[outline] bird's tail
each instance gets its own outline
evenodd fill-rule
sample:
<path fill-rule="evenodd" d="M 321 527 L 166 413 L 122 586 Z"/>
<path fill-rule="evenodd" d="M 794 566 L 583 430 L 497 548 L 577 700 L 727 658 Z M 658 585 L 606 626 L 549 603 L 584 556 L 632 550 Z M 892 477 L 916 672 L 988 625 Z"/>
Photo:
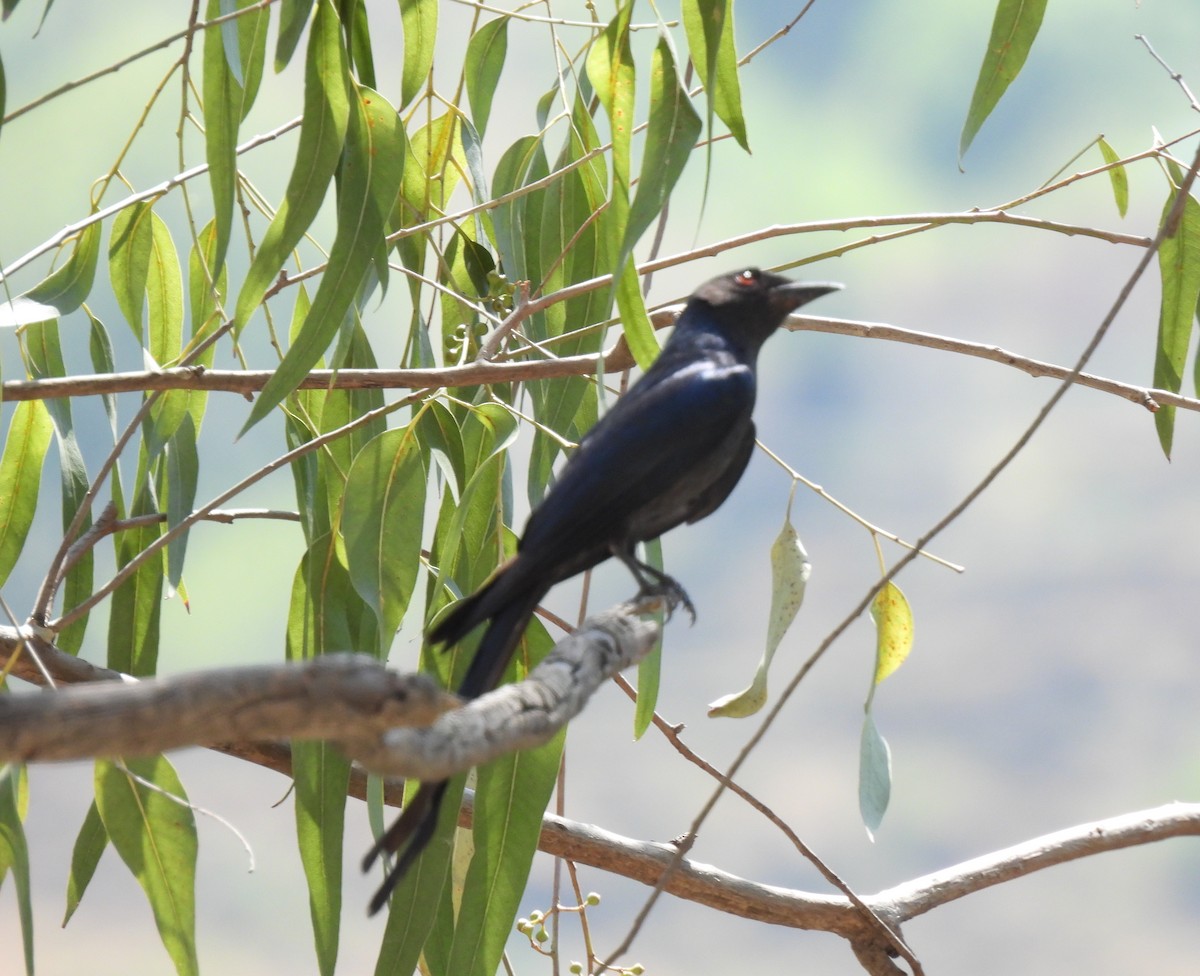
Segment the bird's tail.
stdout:
<path fill-rule="evenodd" d="M 490 622 L 458 691 L 463 698 L 475 698 L 497 686 L 524 632 L 527 622 L 545 593 L 542 586 L 531 588 L 511 585 L 520 578 L 503 570 L 475 594 L 461 602 L 429 633 L 429 640 L 439 643 L 454 643 L 462 639 L 478 624 L 490 618 Z M 422 783 L 391 827 L 378 839 L 364 859 L 363 870 L 367 871 L 382 852 L 398 854 L 398 859 L 369 904 L 369 913 L 376 914 L 434 836 L 448 782 L 444 780 Z"/>
<path fill-rule="evenodd" d="M 548 588 L 543 582 L 530 580 L 530 575 L 518 561 L 512 560 L 504 565 L 476 592 L 458 603 L 427 635 L 432 643 L 455 644 L 467 636 L 477 625 L 490 620 L 465 677 L 456 690 L 464 698 L 474 698 L 496 687 L 524 632 L 526 625 Z"/>
<path fill-rule="evenodd" d="M 376 841 L 362 862 L 362 871 L 367 872 L 379 855 L 386 851 L 392 854 L 400 853 L 398 859 L 371 900 L 368 911 L 371 916 L 377 913 L 431 839 L 435 830 L 448 781 L 444 780 L 422 784 L 391 827 Z"/>

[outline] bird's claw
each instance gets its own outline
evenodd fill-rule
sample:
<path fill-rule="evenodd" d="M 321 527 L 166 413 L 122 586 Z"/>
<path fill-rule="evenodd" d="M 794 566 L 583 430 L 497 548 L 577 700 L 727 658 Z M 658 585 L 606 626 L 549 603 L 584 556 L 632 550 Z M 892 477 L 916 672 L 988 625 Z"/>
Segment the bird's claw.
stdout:
<path fill-rule="evenodd" d="M 662 600 L 667 620 L 671 617 L 675 609 L 681 605 L 688 613 L 692 624 L 695 624 L 697 617 L 696 609 L 685 589 L 675 580 L 669 576 L 665 576 L 641 587 L 638 594 L 638 598 L 656 598 Z"/>

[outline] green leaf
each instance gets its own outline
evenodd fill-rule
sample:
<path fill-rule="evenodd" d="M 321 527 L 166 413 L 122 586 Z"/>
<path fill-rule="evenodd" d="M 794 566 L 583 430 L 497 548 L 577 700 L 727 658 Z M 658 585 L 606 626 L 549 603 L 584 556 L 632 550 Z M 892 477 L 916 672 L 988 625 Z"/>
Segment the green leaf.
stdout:
<path fill-rule="evenodd" d="M 190 414 L 186 414 L 168 442 L 166 456 L 167 497 L 167 528 L 172 529 L 181 523 L 194 510 L 200 463 L 196 445 L 197 432 Z M 167 546 L 167 578 L 171 587 L 177 588 L 180 584 L 189 533 L 185 531 Z"/>
<path fill-rule="evenodd" d="M 734 30 L 733 0 L 684 0 L 682 7 L 683 20 L 691 57 L 708 97 L 708 128 L 711 133 L 713 112 L 722 120 L 744 150 L 749 151 L 745 122 L 742 108 Z"/>
<path fill-rule="evenodd" d="M 172 364 L 178 357 L 181 349 L 183 314 L 183 297 L 182 274 L 177 254 L 167 225 L 158 215 L 150 212 L 151 245 L 145 283 L 147 301 L 149 336 L 149 352 L 158 365 Z"/>
<path fill-rule="evenodd" d="M 432 67 L 437 28 L 438 0 L 400 0 L 400 5 L 404 42 L 400 108 L 406 107 L 423 89 Z"/>
<path fill-rule="evenodd" d="M 623 244 L 617 261 L 620 265 L 642 235 L 660 215 L 693 150 L 703 126 L 679 81 L 670 45 L 664 37 L 657 46 L 652 59 L 650 83 L 650 112 L 643 156 L 637 190 L 630 211 Z"/>
<path fill-rule="evenodd" d="M 637 677 L 637 700 L 635 706 L 633 735 L 635 740 L 639 740 L 652 724 L 660 690 L 661 680 L 662 641 L 661 630 L 665 615 L 660 611 L 653 615 L 660 629 L 660 636 L 654 648 L 639 662 Z M 644 558 L 647 563 L 658 570 L 664 570 L 661 538 L 644 543 Z"/>
<path fill-rule="evenodd" d="M 30 884 L 31 874 L 28 846 L 22 822 L 21 811 L 27 787 L 24 766 L 8 764 L 0 766 L 0 880 L 9 871 L 13 874 L 23 947 L 26 976 L 34 976 L 34 927 Z"/>
<path fill-rule="evenodd" d="M 405 428 L 388 431 L 367 444 L 354 460 L 346 483 L 342 524 L 351 579 L 359 595 L 377 614 L 381 639 L 380 654 L 384 657 L 412 597 L 420 564 L 425 498 L 426 474 L 415 424 Z"/>
<path fill-rule="evenodd" d="M 1175 232 L 1163 239 L 1158 254 L 1162 293 L 1154 362 L 1153 385 L 1157 388 L 1179 393 L 1200 290 L 1200 204 L 1190 195 L 1186 198 Z M 1164 405 L 1155 414 L 1155 425 L 1164 454 L 1170 460 L 1176 408 Z M 1166 221 L 1177 199 L 1177 193 L 1172 191 L 1163 209 L 1161 220 Z M 1200 389 L 1200 372 L 1195 379 Z"/>
<path fill-rule="evenodd" d="M 501 17 L 485 24 L 473 33 L 468 44 L 464 64 L 465 81 L 472 119 L 477 132 L 482 137 L 486 129 L 495 92 L 506 57 L 508 17 Z"/>
<path fill-rule="evenodd" d="M 871 839 L 881 824 L 890 800 L 891 780 L 891 758 L 889 745 L 876 728 L 870 710 L 865 713 L 860 742 L 859 799 L 860 815 Z"/>
<path fill-rule="evenodd" d="M 356 79 L 362 84 L 373 88 L 377 87 L 368 19 L 364 0 L 341 0 L 340 7 L 344 31 L 347 36 L 347 48 L 350 53 L 351 63 Z"/>
<path fill-rule="evenodd" d="M 1128 179 L 1125 166 L 1121 165 L 1109 169 L 1108 173 L 1115 201 L 1120 217 L 1126 216 L 1129 196 Z M 1105 163 L 1111 165 L 1117 163 L 1120 158 L 1116 152 L 1104 138 L 1100 137 L 1097 143 Z"/>
<path fill-rule="evenodd" d="M 258 307 L 267 289 L 275 280 L 291 252 L 317 215 L 341 155 L 346 136 L 352 93 L 347 57 L 332 0 L 319 0 L 310 36 L 306 62 L 304 106 L 296 159 L 283 202 L 265 233 L 249 269 L 237 300 L 234 316 L 237 330 L 241 330 Z"/>
<path fill-rule="evenodd" d="M 960 138 L 959 164 L 982 125 L 1023 66 L 1042 23 L 1047 0 L 998 0 L 990 37 Z"/>
<path fill-rule="evenodd" d="M 76 239 L 68 260 L 31 289 L 11 302 L 0 304 L 0 326 L 17 326 L 65 315 L 79 308 L 91 291 L 98 261 L 101 232 L 101 223 L 94 223 L 85 228 Z"/>
<path fill-rule="evenodd" d="M 49 413 L 42 401 L 24 401 L 17 404 L 0 457 L 0 587 L 7 580 L 23 549 L 36 509 L 43 465 L 53 427 Z"/>
<path fill-rule="evenodd" d="M 94 370 L 98 373 L 111 373 L 115 371 L 111 342 L 106 329 L 102 322 L 89 312 L 89 351 Z M 117 434 L 117 415 L 115 394 L 102 394 L 102 399 L 112 432 L 115 440 Z"/>
<path fill-rule="evenodd" d="M 0 60 L 0 127 L 2 127 L 2 123 L 5 116 L 6 100 L 6 78 L 2 60 Z"/>
<path fill-rule="evenodd" d="M 594 41 L 587 57 L 587 76 L 605 109 L 610 124 L 612 148 L 612 195 L 609 211 L 605 217 L 615 249 L 624 237 L 629 209 L 629 193 L 631 173 L 631 150 L 635 103 L 635 65 L 630 45 L 629 26 L 633 3 L 627 0 L 619 6 L 617 15 Z"/>
<path fill-rule="evenodd" d="M 147 559 L 113 594 L 110 604 L 107 665 L 111 668 L 137 677 L 152 675 L 156 671 L 160 629 L 163 577 L 161 560 Z M 156 524 L 132 527 L 114 535 L 114 547 L 118 569 L 122 568 L 160 536 L 163 527 Z M 156 507 L 148 496 L 149 492 L 144 488 L 138 492 L 129 516 L 156 513 Z M 118 517 L 126 517 L 118 483 L 114 481 L 114 500 L 118 508 Z M 139 468 L 144 470 L 144 451 Z"/>
<path fill-rule="evenodd" d="M 630 257 L 616 280 L 615 287 L 616 302 L 621 318 L 624 335 L 636 362 L 645 371 L 656 358 L 660 350 L 652 323 L 646 310 L 635 265 Z"/>
<path fill-rule="evenodd" d="M 92 879 L 101 858 L 108 845 L 108 836 L 94 800 L 89 809 L 73 847 L 67 890 L 66 907 L 62 924 L 64 928 L 79 905 L 86 890 Z"/>
<path fill-rule="evenodd" d="M 267 10 L 261 9 L 222 24 L 220 30 L 205 31 L 203 55 L 203 93 L 205 148 L 214 205 L 214 218 L 217 231 L 214 267 L 223 266 L 231 230 L 237 174 L 236 145 L 239 126 L 251 107 L 261 76 L 267 24 Z M 227 0 L 208 0 L 207 17 L 211 19 L 229 11 Z M 233 9 L 240 10 L 258 2 L 258 0 L 236 0 Z"/>
<path fill-rule="evenodd" d="M 900 667 L 910 652 L 913 639 L 913 619 L 910 607 L 904 594 L 894 582 L 889 581 L 876 595 L 872 602 L 870 613 L 877 630 L 876 663 L 873 681 L 873 687 L 878 685 Z"/>
<path fill-rule="evenodd" d="M 375 976 L 410 976 L 416 969 L 439 913 L 454 848 L 455 830 L 462 798 L 465 774 L 452 779 L 447 787 L 434 834 L 425 849 L 396 888 L 390 901 L 387 921 L 375 969 Z"/>
<path fill-rule="evenodd" d="M 198 976 L 199 968 L 196 954 L 194 896 L 197 841 L 194 817 L 186 802 L 186 794 L 171 764 L 162 757 L 126 761 L 129 772 L 106 760 L 96 763 L 95 784 L 96 802 L 106 830 L 118 854 L 144 890 L 162 940 L 180 976 Z M 158 788 L 152 789 L 130 776 L 130 772 Z"/>
<path fill-rule="evenodd" d="M 336 968 L 341 913 L 345 808 L 350 775 L 350 763 L 337 748 L 327 742 L 297 741 L 292 743 L 292 769 L 295 786 L 295 813 L 298 845 L 308 888 L 318 966 L 321 976 L 332 976 Z"/>
<path fill-rule="evenodd" d="M 321 358 L 351 308 L 368 268 L 383 244 L 386 222 L 398 193 L 405 151 L 405 137 L 402 123 L 394 108 L 378 93 L 359 86 L 350 115 L 338 205 L 337 230 L 326 269 L 301 330 L 279 366 L 256 401 L 242 432 L 257 423 L 290 393 Z"/>
<path fill-rule="evenodd" d="M 70 399 L 56 398 L 45 401 L 54 427 L 58 449 L 61 484 L 62 520 L 64 531 L 69 528 L 85 498 L 90 482 L 74 428 Z M 25 347 L 28 352 L 30 372 L 34 378 L 67 376 L 62 353 L 58 324 L 56 320 L 51 322 L 31 323 L 25 330 Z M 74 606 L 92 594 L 94 555 L 90 548 L 69 568 L 63 588 L 64 606 Z M 58 634 L 55 641 L 57 647 L 69 653 L 76 653 L 81 646 L 87 623 L 86 615 Z M 80 531 L 86 531 L 91 526 L 91 518 L 86 516 Z"/>
<path fill-rule="evenodd" d="M 517 915 L 541 831 L 542 818 L 555 786 L 565 739 L 565 729 L 540 748 L 510 754 L 479 769 L 473 833 L 474 851 L 466 876 L 446 972 L 457 974 L 493 974 L 499 969 L 501 956 Z M 554 644 L 539 623 L 531 628 L 526 639 L 534 657 L 546 653 Z"/>
<path fill-rule="evenodd" d="M 117 302 L 137 341 L 144 346 L 143 331 L 143 309 L 151 255 L 154 246 L 150 204 L 142 202 L 134 204 L 120 211 L 114 219 L 110 236 L 109 251 L 109 264 L 110 280 Z"/>
<path fill-rule="evenodd" d="M 790 519 L 785 519 L 785 523 L 771 547 L 772 594 L 766 646 L 750 685 L 739 693 L 727 695 L 709 704 L 708 717 L 746 717 L 759 711 L 766 702 L 768 693 L 768 670 L 774 654 L 802 604 L 811 569 L 807 554 Z"/>
<path fill-rule="evenodd" d="M 277 73 L 283 70 L 289 63 L 305 27 L 309 15 L 314 5 L 314 0 L 283 0 L 280 4 L 279 29 L 275 53 L 274 68 Z"/>

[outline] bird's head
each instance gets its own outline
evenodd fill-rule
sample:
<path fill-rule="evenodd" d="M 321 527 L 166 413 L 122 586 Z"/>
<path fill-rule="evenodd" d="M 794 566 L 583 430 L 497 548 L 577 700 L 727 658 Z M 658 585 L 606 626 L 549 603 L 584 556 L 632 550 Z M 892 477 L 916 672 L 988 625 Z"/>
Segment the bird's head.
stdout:
<path fill-rule="evenodd" d="M 836 283 L 814 283 L 794 282 L 781 276 L 754 268 L 747 269 L 715 278 L 702 285 L 692 296 L 692 300 L 708 305 L 716 316 L 739 331 L 747 330 L 758 333 L 757 338 L 762 341 L 779 327 L 788 315 L 804 304 L 843 287 Z"/>

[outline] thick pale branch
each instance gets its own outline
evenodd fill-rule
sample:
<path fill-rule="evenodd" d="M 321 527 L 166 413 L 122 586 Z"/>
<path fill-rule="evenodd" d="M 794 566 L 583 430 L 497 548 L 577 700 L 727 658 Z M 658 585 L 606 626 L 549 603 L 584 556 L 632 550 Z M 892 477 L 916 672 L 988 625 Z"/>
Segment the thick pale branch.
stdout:
<path fill-rule="evenodd" d="M 0 761 L 45 761 L 101 757 L 151 755 L 183 746 L 291 738 L 339 739 L 348 727 L 365 737 L 399 725 L 427 725 L 459 702 L 426 675 L 398 675 L 367 655 L 335 654 L 304 663 L 229 668 L 143 680 L 109 681 L 31 695 L 7 695 L 0 699 Z"/>
<path fill-rule="evenodd" d="M 42 694 L 0 696 L 0 761 L 43 761 L 154 754 L 179 747 L 281 739 L 326 739 L 377 772 L 438 780 L 511 752 L 545 743 L 579 713 L 595 690 L 617 671 L 638 661 L 655 645 L 659 625 L 639 617 L 647 604 L 626 604 L 592 617 L 561 643 L 521 683 L 505 686 L 460 708 L 460 699 L 439 689 L 428 675 L 398 675 L 367 655 L 331 654 L 310 662 L 224 669 L 138 681 L 108 671 L 96 676 L 119 678 Z M 24 648 L 21 656 L 58 664 L 61 651 L 47 655 Z M 6 647 L 14 653 L 20 640 L 12 633 Z M 30 673 L 45 678 L 26 660 Z"/>
<path fill-rule="evenodd" d="M 395 728 L 370 741 L 347 743 L 347 750 L 368 769 L 381 774 L 410 776 L 424 780 L 440 780 L 509 753 L 544 744 L 580 712 L 593 693 L 615 673 L 640 661 L 652 648 L 660 632 L 656 622 L 640 618 L 637 604 L 624 604 L 587 619 L 579 629 L 561 641 L 524 681 L 501 687 L 441 717 L 429 728 Z"/>

